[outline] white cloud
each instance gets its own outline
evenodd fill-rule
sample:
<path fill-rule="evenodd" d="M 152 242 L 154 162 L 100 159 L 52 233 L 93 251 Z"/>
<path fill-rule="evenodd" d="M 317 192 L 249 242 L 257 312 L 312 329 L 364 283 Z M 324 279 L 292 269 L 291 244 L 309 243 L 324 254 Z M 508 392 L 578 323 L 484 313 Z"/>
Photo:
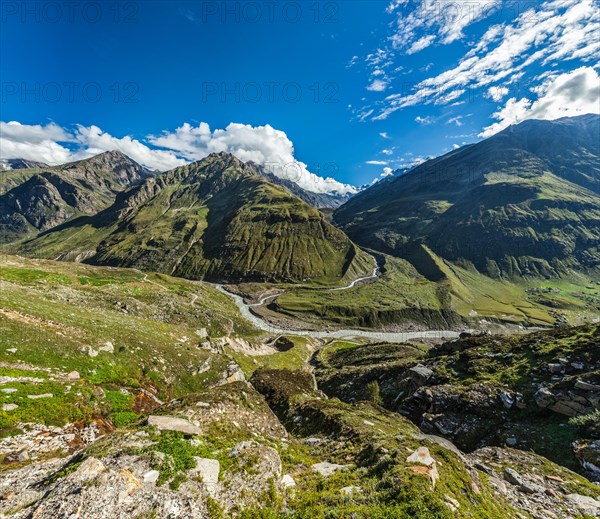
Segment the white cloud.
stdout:
<path fill-rule="evenodd" d="M 387 88 L 388 84 L 388 82 L 384 80 L 376 79 L 375 79 L 365 88 L 370 91 L 379 92 L 383 91 Z"/>
<path fill-rule="evenodd" d="M 383 132 L 379 133 L 380 136 L 385 139 L 390 139 L 390 137 L 388 133 L 386 132 Z"/>
<path fill-rule="evenodd" d="M 371 165 L 387 165 L 388 163 L 388 161 L 372 160 L 368 160 L 370 161 L 366 161 L 366 164 Z"/>
<path fill-rule="evenodd" d="M 382 152 L 382 154 L 387 155 L 392 155 L 394 153 L 393 150 L 394 149 L 383 149 Z"/>
<path fill-rule="evenodd" d="M 21 158 L 55 164 L 63 163 L 71 160 L 71 151 L 57 143 L 73 141 L 73 137 L 65 132 L 62 128 L 54 123 L 50 123 L 44 126 L 40 125 L 24 125 L 15 121 L 9 122 L 0 122 L 0 158 Z"/>
<path fill-rule="evenodd" d="M 509 92 L 509 90 L 507 87 L 495 86 L 489 88 L 484 96 L 492 100 L 495 102 L 499 102 L 507 96 Z"/>
<path fill-rule="evenodd" d="M 372 119 L 383 120 L 396 111 L 413 105 L 446 104 L 455 101 L 469 89 L 484 88 L 489 95 L 490 86 L 504 81 L 503 87 L 520 79 L 527 69 L 535 64 L 546 66 L 559 62 L 563 65 L 570 60 L 578 59 L 584 62 L 596 62 L 600 56 L 600 43 L 596 35 L 600 32 L 600 11 L 597 0 L 547 0 L 537 5 L 531 1 L 531 7 L 509 22 L 490 26 L 476 44 L 461 58 L 456 66 L 437 75 L 427 78 L 416 85 L 414 94 L 394 94 L 387 96 L 384 106 Z M 399 36 L 402 46 L 406 47 L 416 41 L 409 36 L 403 39 Z M 428 21 L 424 27 L 435 26 L 436 21 Z M 497 90 L 495 95 L 499 96 L 504 90 Z M 452 35 L 457 32 L 450 31 L 443 34 Z M 415 31 L 423 25 L 416 24 Z M 440 0 L 432 0 L 434 5 Z"/>
<path fill-rule="evenodd" d="M 150 168 L 164 170 L 182 165 L 186 162 L 171 152 L 152 149 L 139 141 L 128 136 L 121 138 L 114 137 L 95 126 L 86 127 L 78 125 L 75 131 L 69 131 L 53 123 L 44 126 L 38 125 L 27 125 L 14 121 L 9 122 L 0 122 L 0 148 L 1 158 L 22 158 L 44 162 L 50 165 L 55 165 L 86 158 L 103 152 L 118 149 L 140 163 Z"/>
<path fill-rule="evenodd" d="M 306 164 L 295 159 L 293 144 L 284 132 L 267 125 L 254 127 L 250 125 L 231 123 L 224 129 L 216 129 L 212 131 L 207 123 L 201 123 L 196 127 L 186 123 L 172 132 L 165 132 L 158 136 L 149 136 L 149 143 L 176 152 L 188 160 L 199 160 L 211 153 L 224 151 L 231 153 L 244 162 L 251 161 L 263 166 L 276 176 L 294 181 L 303 188 L 313 192 L 324 193 L 336 193 L 344 194 L 357 192 L 356 187 L 341 183 L 332 178 L 324 178 L 309 172 Z"/>
<path fill-rule="evenodd" d="M 392 175 L 393 175 L 394 172 L 392 168 L 388 167 L 385 167 L 382 174 L 381 175 L 382 177 L 386 177 Z"/>
<path fill-rule="evenodd" d="M 447 123 L 445 124 L 454 124 L 459 127 L 463 125 L 462 121 L 461 121 L 463 118 L 463 116 L 458 116 L 448 119 Z"/>
<path fill-rule="evenodd" d="M 263 166 L 275 175 L 292 180 L 305 189 L 315 192 L 344 194 L 358 192 L 354 186 L 343 184 L 332 178 L 324 178 L 310 172 L 305 164 L 295 159 L 293 145 L 285 133 L 268 125 L 255 127 L 248 125 L 232 123 L 224 129 L 211 130 L 208 124 L 202 122 L 196 127 L 186 123 L 172 132 L 164 132 L 158 136 L 147 136 L 149 145 L 129 136 L 119 138 L 103 131 L 99 127 L 78 125 L 74 130 L 68 130 L 53 123 L 45 125 L 28 125 L 13 121 L 0 123 L 0 158 L 22 158 L 41 161 L 53 165 L 83 159 L 103 152 L 117 149 L 149 168 L 164 171 L 184 164 L 190 161 L 199 160 L 214 152 L 227 151 L 243 161 L 252 161 Z"/>
<path fill-rule="evenodd" d="M 551 120 L 563 117 L 580 115 L 588 113 L 600 113 L 600 76 L 592 67 L 581 67 L 575 70 L 555 76 L 551 76 L 546 82 L 535 89 L 539 97 L 535 101 L 525 98 L 518 100 L 514 97 L 508 100 L 504 107 L 493 115 L 497 122 L 485 128 L 479 137 L 488 137 L 512 125 L 527 119 L 546 119 Z"/>
<path fill-rule="evenodd" d="M 421 125 L 429 125 L 433 123 L 433 118 L 430 116 L 423 117 L 419 116 L 418 115 L 415 119 L 415 121 Z"/>
<path fill-rule="evenodd" d="M 449 44 L 464 37 L 463 29 L 473 23 L 488 17 L 494 17 L 498 14 L 497 9 L 501 4 L 503 0 L 454 0 L 450 2 L 446 0 L 431 0 L 405 1 L 399 0 L 391 3 L 387 10 L 390 13 L 395 12 L 397 16 L 394 34 L 391 38 L 394 48 L 405 51 L 408 55 L 418 52 L 434 43 Z M 426 36 L 420 36 L 426 32 Z"/>
<path fill-rule="evenodd" d="M 432 44 L 436 38 L 435 35 L 427 35 L 417 40 L 416 40 L 406 52 L 406 53 L 410 55 L 418 52 L 426 48 Z"/>

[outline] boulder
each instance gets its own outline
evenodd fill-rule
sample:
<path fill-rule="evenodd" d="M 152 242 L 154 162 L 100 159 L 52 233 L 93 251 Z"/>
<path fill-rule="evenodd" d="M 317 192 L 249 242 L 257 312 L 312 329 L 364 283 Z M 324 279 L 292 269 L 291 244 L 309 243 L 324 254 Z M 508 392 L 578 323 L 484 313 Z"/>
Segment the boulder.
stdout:
<path fill-rule="evenodd" d="M 148 417 L 148 425 L 157 427 L 160 430 L 167 430 L 181 432 L 187 435 L 196 435 L 200 434 L 200 428 L 189 422 L 189 421 L 181 418 L 170 416 L 152 415 Z"/>
<path fill-rule="evenodd" d="M 329 477 L 335 472 L 349 467 L 349 465 L 344 465 L 336 464 L 328 462 L 317 463 L 312 465 L 313 469 L 324 477 Z"/>
<path fill-rule="evenodd" d="M 592 517 L 596 517 L 600 516 L 600 501 L 597 500 L 591 497 L 578 494 L 568 494 L 566 497 L 569 501 L 579 509 L 582 513 Z"/>
<path fill-rule="evenodd" d="M 220 464 L 218 460 L 206 458 L 196 457 L 195 456 L 196 466 L 191 472 L 201 477 L 205 487 L 210 495 L 213 496 L 217 494 L 219 482 Z"/>

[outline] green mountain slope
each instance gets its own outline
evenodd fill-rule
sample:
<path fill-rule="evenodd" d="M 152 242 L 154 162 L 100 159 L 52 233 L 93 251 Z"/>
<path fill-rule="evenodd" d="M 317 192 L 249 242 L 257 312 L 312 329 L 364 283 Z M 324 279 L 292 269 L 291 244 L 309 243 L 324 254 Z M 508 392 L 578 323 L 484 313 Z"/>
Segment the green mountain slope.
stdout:
<path fill-rule="evenodd" d="M 100 154 L 91 158 L 55 167 L 44 166 L 28 168 L 20 168 L 3 171 L 0 180 L 0 243 L 5 243 L 34 235 L 39 231 L 45 231 L 76 216 L 94 214 L 113 203 L 118 193 L 150 176 L 151 172 L 120 152 L 114 151 Z M 25 167 L 33 164 L 24 162 Z"/>
<path fill-rule="evenodd" d="M 243 280 L 313 280 L 323 282 L 335 282 L 344 276 L 366 272 L 373 267 L 371 259 L 354 245 L 345 234 L 328 223 L 321 213 L 279 187 L 268 182 L 251 167 L 228 153 L 212 154 L 202 161 L 180 167 L 145 181 L 140 186 L 120 195 L 114 205 L 93 217 L 81 218 L 23 244 L 20 251 L 32 255 L 81 261 L 97 264 L 134 267 L 163 272 L 192 279 Z"/>
<path fill-rule="evenodd" d="M 527 121 L 474 145 L 469 145 L 423 164 L 406 174 L 377 184 L 356 196 L 336 211 L 334 219 L 357 243 L 401 257 L 410 258 L 422 242 L 445 259 L 465 265 L 474 265 L 479 271 L 495 277 L 552 276 L 574 269 L 592 269 L 600 265 L 600 117 L 591 115 L 552 121 Z"/>

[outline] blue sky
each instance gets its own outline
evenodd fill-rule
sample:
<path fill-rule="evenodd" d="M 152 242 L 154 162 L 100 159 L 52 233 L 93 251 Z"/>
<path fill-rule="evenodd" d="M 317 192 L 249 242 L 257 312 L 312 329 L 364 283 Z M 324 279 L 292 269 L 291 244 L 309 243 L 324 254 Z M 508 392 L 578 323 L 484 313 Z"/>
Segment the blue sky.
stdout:
<path fill-rule="evenodd" d="M 152 167 L 163 170 L 225 148 L 243 158 L 269 164 L 275 172 L 291 176 L 306 187 L 321 191 L 348 190 L 336 182 L 360 186 L 400 168 L 480 139 L 524 118 L 550 118 L 600 111 L 598 67 L 600 54 L 598 0 L 511 1 L 507 0 L 347 0 L 336 2 L 290 2 L 284 1 L 127 2 L 8 2 L 2 3 L 0 66 L 2 81 L 0 152 L 3 159 L 18 156 L 58 163 L 117 148 Z M 336 178 L 327 182 L 318 181 L 311 174 Z"/>

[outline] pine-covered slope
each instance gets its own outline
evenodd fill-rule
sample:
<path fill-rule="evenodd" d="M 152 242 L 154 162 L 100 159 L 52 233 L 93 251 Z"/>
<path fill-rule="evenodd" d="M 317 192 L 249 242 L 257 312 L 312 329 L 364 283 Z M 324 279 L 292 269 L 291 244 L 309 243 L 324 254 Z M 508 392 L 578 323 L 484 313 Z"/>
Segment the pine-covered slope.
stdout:
<path fill-rule="evenodd" d="M 324 282 L 334 282 L 347 275 L 366 272 L 372 268 L 372 260 L 352 243 L 343 232 L 330 225 L 320 212 L 279 187 L 268 182 L 251 167 L 228 153 L 212 154 L 201 161 L 172 170 L 143 182 L 140 186 L 120 195 L 114 205 L 92 217 L 78 219 L 23 244 L 21 252 L 36 256 L 84 261 L 96 264 L 134 267 L 163 272 L 190 279 L 243 280 L 318 280 Z"/>

